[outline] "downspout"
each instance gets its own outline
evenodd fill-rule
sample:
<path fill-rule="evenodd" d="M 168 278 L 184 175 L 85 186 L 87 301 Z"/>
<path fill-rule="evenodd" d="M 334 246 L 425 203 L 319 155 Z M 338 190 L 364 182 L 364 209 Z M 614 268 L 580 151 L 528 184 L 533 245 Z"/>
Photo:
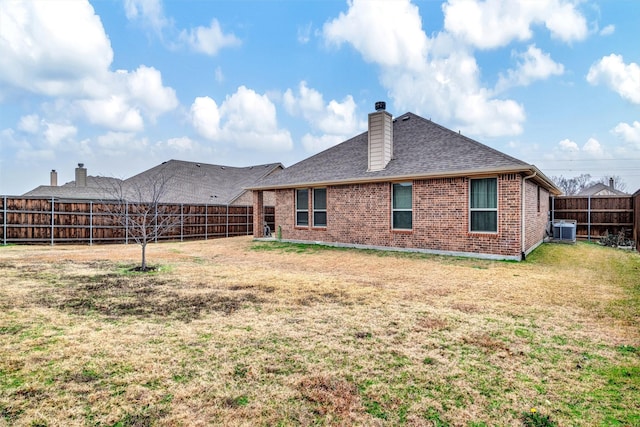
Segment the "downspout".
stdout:
<path fill-rule="evenodd" d="M 525 198 L 526 189 L 525 184 L 526 180 L 533 178 L 537 175 L 537 171 L 534 171 L 532 175 L 523 177 L 522 181 L 521 196 L 521 260 L 524 261 L 526 257 L 525 253 L 526 247 L 526 237 L 525 214 L 526 210 L 525 205 L 526 196 Z"/>

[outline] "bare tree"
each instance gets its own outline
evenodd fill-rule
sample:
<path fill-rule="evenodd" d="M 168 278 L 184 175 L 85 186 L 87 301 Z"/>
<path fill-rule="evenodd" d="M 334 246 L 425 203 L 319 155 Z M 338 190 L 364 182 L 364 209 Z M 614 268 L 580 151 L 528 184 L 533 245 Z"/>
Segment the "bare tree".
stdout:
<path fill-rule="evenodd" d="M 147 271 L 146 252 L 147 244 L 169 233 L 180 225 L 181 217 L 178 205 L 160 203 L 168 189 L 168 184 L 171 178 L 160 172 L 153 175 L 145 175 L 132 180 L 111 182 L 111 187 L 103 189 L 107 198 L 102 202 L 108 214 L 109 222 L 123 228 L 128 238 L 132 239 L 141 246 L 141 260 L 140 271 Z"/>
<path fill-rule="evenodd" d="M 563 176 L 555 176 L 551 177 L 555 184 L 563 191 L 564 195 L 568 196 L 577 194 L 578 192 L 592 184 L 590 174 L 582 174 L 578 176 L 571 178 L 566 178 Z"/>

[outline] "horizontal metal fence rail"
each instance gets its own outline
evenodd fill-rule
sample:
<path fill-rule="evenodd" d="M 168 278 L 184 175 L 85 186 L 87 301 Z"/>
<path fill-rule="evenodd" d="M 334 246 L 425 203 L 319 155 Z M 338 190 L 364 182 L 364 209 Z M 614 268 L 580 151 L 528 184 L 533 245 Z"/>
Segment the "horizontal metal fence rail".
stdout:
<path fill-rule="evenodd" d="M 10 244 L 55 244 L 70 243 L 79 244 L 132 243 L 130 228 L 112 223 L 113 214 L 106 208 L 104 202 L 84 200 L 45 198 L 28 198 L 17 196 L 0 196 L 1 205 L 0 210 L 2 224 L 0 241 L 3 245 Z M 167 209 L 180 218 L 179 224 L 170 232 L 158 237 L 158 240 L 202 240 L 253 234 L 253 206 L 204 205 L 196 204 L 162 204 L 162 208 Z M 274 207 L 265 207 L 265 221 L 274 229 Z M 135 215 L 127 210 L 127 221 Z"/>

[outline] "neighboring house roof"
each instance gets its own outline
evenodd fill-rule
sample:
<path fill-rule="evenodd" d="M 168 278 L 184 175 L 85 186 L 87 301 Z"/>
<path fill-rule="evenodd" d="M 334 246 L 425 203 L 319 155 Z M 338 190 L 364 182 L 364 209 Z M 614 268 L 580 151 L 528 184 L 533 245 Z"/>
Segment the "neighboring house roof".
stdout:
<path fill-rule="evenodd" d="M 105 198 L 107 193 L 104 191 L 118 185 L 122 180 L 115 178 L 91 176 L 86 176 L 87 184 L 88 185 L 77 187 L 75 181 L 69 182 L 61 186 L 49 186 L 43 185 L 23 194 L 23 196 L 34 197 L 48 197 L 75 199 L 91 199 L 93 200 Z"/>
<path fill-rule="evenodd" d="M 629 194 L 611 187 L 602 183 L 598 183 L 593 185 L 592 185 L 583 189 L 575 195 L 580 196 L 596 196 L 605 195 L 624 196 Z"/>
<path fill-rule="evenodd" d="M 255 184 L 259 180 L 283 169 L 282 163 L 274 163 L 244 167 L 235 167 L 177 160 L 170 160 L 125 180 L 107 177 L 86 176 L 86 186 L 76 186 L 75 180 L 60 186 L 40 186 L 24 194 L 23 196 L 71 199 L 89 199 L 94 200 L 119 198 L 123 194 L 134 194 L 136 189 L 144 190 L 142 194 L 149 194 L 148 187 L 161 176 L 166 182 L 159 201 L 167 203 L 204 204 L 231 204 L 246 192 L 245 188 Z"/>
<path fill-rule="evenodd" d="M 476 175 L 484 173 L 537 173 L 534 179 L 555 194 L 560 194 L 560 190 L 534 166 L 512 157 L 426 119 L 409 112 L 395 118 L 393 122 L 393 158 L 382 171 L 368 172 L 368 132 L 363 133 L 289 167 L 276 175 L 267 177 L 256 184 L 252 189 L 269 189 L 308 185 L 321 185 L 396 180 Z"/>
<path fill-rule="evenodd" d="M 170 160 L 157 166 L 125 180 L 124 187 L 139 186 L 143 187 L 151 180 L 160 175 L 168 179 L 160 201 L 170 203 L 223 204 L 231 204 L 238 198 L 247 191 L 245 188 L 255 184 L 260 179 L 279 171 L 283 168 L 282 163 L 274 163 L 244 167 L 235 167 L 176 160 Z"/>

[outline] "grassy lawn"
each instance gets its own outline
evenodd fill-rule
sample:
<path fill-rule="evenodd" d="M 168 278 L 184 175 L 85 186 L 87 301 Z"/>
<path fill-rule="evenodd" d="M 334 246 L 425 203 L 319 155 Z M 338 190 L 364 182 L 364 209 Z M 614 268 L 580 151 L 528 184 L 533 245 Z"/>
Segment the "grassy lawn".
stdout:
<path fill-rule="evenodd" d="M 640 426 L 640 255 L 586 243 L 542 246 L 521 263 L 332 248 L 252 241 L 249 237 L 220 240 L 149 245 L 148 262 L 159 267 L 153 274 L 128 271 L 140 259 L 138 246 L 0 246 L 0 425 L 33 426 L 297 425 L 532 426 Z"/>

